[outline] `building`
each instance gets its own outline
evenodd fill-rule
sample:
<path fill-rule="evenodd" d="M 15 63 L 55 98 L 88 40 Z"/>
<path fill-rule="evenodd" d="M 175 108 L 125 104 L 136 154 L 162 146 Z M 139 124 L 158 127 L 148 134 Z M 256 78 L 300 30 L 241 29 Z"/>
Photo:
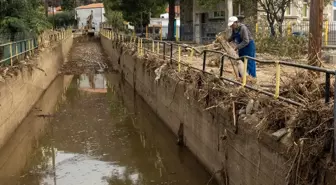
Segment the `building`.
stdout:
<path fill-rule="evenodd" d="M 266 19 L 266 14 L 261 11 L 257 11 L 257 4 L 239 4 L 232 0 L 223 1 L 219 3 L 211 9 L 207 9 L 198 5 L 197 0 L 181 0 L 180 4 L 181 8 L 181 26 L 180 31 L 182 40 L 191 41 L 198 43 L 207 43 L 212 41 L 215 39 L 215 35 L 220 32 L 227 29 L 227 18 L 233 15 L 237 16 L 244 15 L 245 17 L 252 18 L 251 20 L 246 20 L 246 23 L 254 33 L 256 24 L 258 21 L 258 30 L 263 30 L 260 28 L 264 28 L 268 29 L 268 25 Z M 285 14 L 285 19 L 283 25 L 284 32 L 290 32 L 291 34 L 295 32 L 308 33 L 309 29 L 309 0 L 293 0 L 291 4 L 287 8 Z M 331 39 L 335 40 L 331 42 L 336 42 L 336 1 L 334 0 L 324 8 L 324 18 L 325 22 L 324 26 L 325 36 L 327 32 L 329 34 L 328 41 Z M 326 25 L 328 22 L 328 28 Z M 290 27 L 290 29 L 286 28 Z"/>
<path fill-rule="evenodd" d="M 54 14 L 61 13 L 62 12 L 62 8 L 59 6 L 57 7 L 48 7 L 48 15 L 53 15 Z"/>
<path fill-rule="evenodd" d="M 163 39 L 167 39 L 168 37 L 168 31 L 169 17 L 168 13 L 165 13 L 160 15 L 160 18 L 152 18 L 150 19 L 150 23 L 149 27 L 152 28 L 155 27 L 154 32 L 157 34 L 159 34 L 159 28 L 163 27 L 162 28 L 162 37 Z M 178 38 L 180 34 L 180 17 L 176 17 L 176 31 Z M 150 31 L 148 32 L 152 33 L 151 28 Z"/>
<path fill-rule="evenodd" d="M 162 37 L 163 39 L 167 39 L 168 37 L 168 33 L 169 15 L 169 7 L 166 8 L 166 13 L 160 15 L 160 18 L 150 18 L 149 31 L 151 33 L 153 33 L 158 36 L 160 28 L 162 27 Z M 176 32 L 175 32 L 177 37 L 180 37 L 180 6 L 175 6 L 175 10 L 176 28 Z"/>
<path fill-rule="evenodd" d="M 95 29 L 95 32 L 99 32 L 100 26 L 100 24 L 106 20 L 105 15 L 104 17 L 105 11 L 103 3 L 93 3 L 95 4 L 91 4 L 83 6 L 77 7 L 76 10 L 78 22 L 78 28 L 85 28 L 83 27 L 87 24 L 87 20 L 88 16 L 92 13 L 90 12 L 93 11 L 93 16 L 92 25 Z"/>
<path fill-rule="evenodd" d="M 181 39 L 186 40 L 193 41 L 199 43 L 205 43 L 210 42 L 214 40 L 217 33 L 226 30 L 227 26 L 228 17 L 234 15 L 234 7 L 233 0 L 222 1 L 212 8 L 205 8 L 198 5 L 197 0 L 184 0 L 180 2 L 181 10 Z M 235 12 L 237 16 L 239 12 Z"/>
<path fill-rule="evenodd" d="M 293 0 L 293 2 L 287 8 L 285 13 L 285 17 L 286 21 L 300 21 L 298 22 L 305 21 L 309 21 L 309 5 L 308 0 Z M 329 20 L 329 22 L 336 22 L 336 1 L 332 1 L 331 3 L 324 8 L 324 18 L 325 20 Z M 335 13 L 335 17 L 334 15 Z"/>
<path fill-rule="evenodd" d="M 284 17 L 284 21 L 282 25 L 285 34 L 286 33 L 291 34 L 295 33 L 307 35 L 309 34 L 309 12 L 310 14 L 309 5 L 309 0 L 293 0 L 289 6 L 286 9 Z M 323 17 L 324 21 L 323 28 L 324 44 L 329 45 L 336 45 L 336 0 L 332 0 L 330 4 L 324 7 Z M 258 12 L 258 24 L 259 30 L 261 30 L 268 26 L 266 19 L 266 14 L 262 12 Z"/>
<path fill-rule="evenodd" d="M 181 6 L 177 5 L 175 7 L 175 17 L 180 17 L 180 7 Z M 166 9 L 166 12 L 168 15 L 169 11 L 169 5 Z"/>

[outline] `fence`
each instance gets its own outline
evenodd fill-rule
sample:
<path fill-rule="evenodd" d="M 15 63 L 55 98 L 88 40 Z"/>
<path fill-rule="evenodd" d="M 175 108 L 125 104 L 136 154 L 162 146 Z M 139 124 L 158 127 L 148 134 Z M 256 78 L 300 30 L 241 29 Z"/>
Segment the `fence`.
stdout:
<path fill-rule="evenodd" d="M 305 106 L 299 102 L 280 96 L 280 80 L 281 66 L 288 66 L 307 70 L 312 71 L 324 73 L 325 77 L 325 94 L 324 96 L 326 104 L 330 103 L 330 95 L 331 75 L 336 76 L 336 71 L 328 69 L 291 62 L 276 61 L 268 60 L 262 60 L 245 56 L 237 58 L 231 56 L 225 53 L 219 51 L 209 50 L 203 50 L 201 54 L 203 59 L 202 69 L 197 68 L 192 66 L 186 61 L 182 61 L 181 56 L 181 52 L 182 48 L 190 50 L 190 55 L 189 60 L 192 60 L 194 48 L 189 46 L 177 44 L 172 42 L 164 42 L 160 41 L 141 38 L 135 36 L 129 35 L 124 35 L 113 32 L 109 30 L 101 30 L 100 35 L 114 41 L 128 43 L 128 46 L 136 47 L 139 56 L 144 56 L 145 53 L 155 54 L 157 57 L 170 62 L 172 64 L 177 65 L 178 72 L 182 71 L 181 70 L 181 65 L 187 66 L 191 69 L 198 71 L 202 71 L 204 74 L 215 75 L 206 71 L 207 56 L 211 53 L 215 53 L 220 55 L 220 68 L 218 78 L 224 82 L 228 82 L 241 87 L 267 95 L 296 106 Z M 247 65 L 248 59 L 254 60 L 258 63 L 276 66 L 276 83 L 275 87 L 274 92 L 271 92 L 248 85 L 247 84 Z M 223 75 L 225 57 L 231 60 L 243 60 L 244 66 L 244 71 L 242 75 L 242 82 L 237 81 L 224 76 Z M 336 93 L 334 93 L 334 114 L 336 114 L 336 106 L 335 102 L 336 98 Z M 173 49 L 177 49 L 177 56 L 174 56 Z M 334 119 L 334 131 L 336 128 L 336 119 Z M 334 142 L 336 142 L 336 131 L 335 130 L 334 136 Z M 336 156 L 336 145 L 334 148 L 334 153 Z M 336 79 L 335 81 L 335 88 L 336 86 Z"/>
<path fill-rule="evenodd" d="M 34 54 L 36 49 L 40 47 L 41 43 L 43 43 L 44 42 L 43 37 L 38 37 L 34 38 L 31 38 L 14 42 L 10 42 L 3 44 L 0 45 L 0 65 L 9 65 L 13 66 L 14 63 L 25 58 L 25 57 L 30 56 Z M 66 38 L 70 35 L 72 34 L 71 30 L 67 30 L 51 34 L 48 36 L 50 42 L 57 42 Z"/>
<path fill-rule="evenodd" d="M 31 38 L 35 37 L 35 34 L 31 33 L 27 33 L 19 32 L 14 34 L 2 33 L 0 35 L 0 44 L 4 44 L 5 43 L 18 41 L 28 39 L 26 38 Z"/>
<path fill-rule="evenodd" d="M 211 22 L 207 23 L 201 23 L 197 24 L 189 23 L 181 24 L 180 30 L 181 36 L 180 34 L 181 41 L 194 41 L 205 44 L 209 43 L 215 40 L 216 38 L 216 34 L 225 30 L 226 26 L 221 22 Z"/>
<path fill-rule="evenodd" d="M 282 25 L 283 34 L 288 36 L 292 35 L 299 36 L 303 36 L 308 37 L 309 33 L 309 22 L 303 22 L 299 24 L 295 23 L 291 23 L 289 22 Z M 325 21 L 323 24 L 322 33 L 322 44 L 325 46 L 332 45 L 336 45 L 336 23 L 332 22 Z M 268 32 L 269 35 L 270 33 L 270 29 L 268 25 L 264 24 L 257 23 L 255 27 L 255 32 L 258 33 L 263 33 Z M 279 25 L 275 25 L 275 30 L 278 34 L 279 32 Z"/>

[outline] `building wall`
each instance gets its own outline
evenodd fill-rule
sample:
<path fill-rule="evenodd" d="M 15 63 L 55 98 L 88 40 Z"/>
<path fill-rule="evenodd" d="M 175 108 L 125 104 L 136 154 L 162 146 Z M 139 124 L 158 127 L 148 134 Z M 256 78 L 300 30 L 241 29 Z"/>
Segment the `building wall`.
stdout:
<path fill-rule="evenodd" d="M 181 7 L 181 38 L 187 40 L 192 40 L 198 43 L 205 43 L 214 40 L 216 34 L 222 31 L 226 28 L 228 17 L 233 15 L 232 6 L 232 0 L 222 1 L 212 8 L 208 9 L 198 5 L 197 0 L 183 0 L 180 5 Z"/>
<path fill-rule="evenodd" d="M 299 20 L 300 19 L 304 21 L 308 21 L 309 19 L 309 6 L 306 10 L 306 13 L 302 5 L 301 6 L 297 6 L 297 3 L 292 3 L 290 6 L 290 10 L 292 11 L 288 11 L 289 13 L 289 15 L 285 15 L 285 18 L 289 20 L 291 19 L 295 20 Z M 324 8 L 324 19 L 327 20 L 332 21 L 333 19 L 333 8 L 332 4 L 328 5 Z M 303 0 L 299 0 L 301 1 Z"/>
<path fill-rule="evenodd" d="M 285 14 L 285 23 L 294 23 L 309 22 L 309 7 L 307 8 L 305 14 L 304 11 L 303 5 L 299 5 L 298 2 L 303 0 L 297 0 L 292 3 L 291 4 L 288 12 L 288 9 Z M 324 13 L 324 20 L 328 20 L 330 23 L 335 22 L 336 22 L 336 18 L 334 22 L 333 19 L 333 6 L 332 4 L 325 6 L 324 10 L 323 15 Z M 260 19 L 267 14 L 262 12 L 258 12 L 258 15 L 259 19 Z M 336 7 L 335 5 L 335 9 L 336 11 Z"/>
<path fill-rule="evenodd" d="M 100 28 L 100 26 L 99 26 L 101 22 L 105 22 L 106 18 L 104 16 L 105 11 L 104 8 L 94 8 L 90 9 L 79 9 L 75 10 L 77 11 L 78 18 L 79 16 L 78 28 L 83 28 L 87 23 L 87 18 L 91 13 L 91 9 L 93 12 L 93 19 L 92 21 L 95 27 L 95 31 L 98 32 L 99 32 Z"/>
<path fill-rule="evenodd" d="M 198 43 L 205 43 L 210 42 L 215 39 L 215 35 L 219 32 L 224 30 L 227 26 L 227 21 L 228 17 L 232 15 L 232 8 L 231 6 L 231 11 L 227 6 L 226 2 L 221 2 L 213 8 L 211 9 L 207 9 L 198 5 L 197 0 L 193 0 L 193 22 L 194 36 L 194 40 Z M 215 12 L 219 12 L 223 15 L 220 17 L 214 17 Z M 227 0 L 231 2 L 233 1 L 231 0 Z"/>
<path fill-rule="evenodd" d="M 193 41 L 194 36 L 193 23 L 193 0 L 184 0 L 180 2 L 181 15 L 180 16 L 181 22 L 181 26 L 180 30 L 181 34 L 181 40 L 186 41 Z"/>
<path fill-rule="evenodd" d="M 150 21 L 150 25 L 162 25 L 162 35 L 163 39 L 169 38 L 168 37 L 168 30 L 169 18 L 151 18 Z M 181 23 L 180 18 L 176 18 L 176 22 L 177 30 L 176 30 L 179 37 L 180 37 L 180 27 Z"/>

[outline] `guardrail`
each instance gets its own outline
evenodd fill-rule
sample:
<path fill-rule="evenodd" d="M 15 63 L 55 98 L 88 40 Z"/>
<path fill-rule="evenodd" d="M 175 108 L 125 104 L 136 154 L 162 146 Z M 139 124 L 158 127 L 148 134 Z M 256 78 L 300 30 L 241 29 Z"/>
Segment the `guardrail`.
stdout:
<path fill-rule="evenodd" d="M 207 74 L 206 70 L 207 54 L 212 53 L 216 53 L 220 55 L 220 67 L 219 78 L 247 88 L 267 95 L 272 96 L 277 99 L 299 106 L 303 106 L 303 104 L 286 98 L 279 95 L 280 93 L 280 78 L 281 66 L 289 66 L 312 71 L 325 73 L 325 102 L 328 103 L 330 102 L 330 91 L 331 75 L 335 75 L 336 71 L 324 68 L 307 65 L 288 62 L 282 61 L 262 60 L 246 56 L 236 58 L 231 56 L 226 53 L 220 51 L 210 50 L 206 50 L 208 49 L 202 51 L 201 55 L 203 55 L 203 65 L 202 71 Z M 248 59 L 252 59 L 259 63 L 268 64 L 272 64 L 276 66 L 276 83 L 274 93 L 269 92 L 247 85 L 246 81 L 247 77 L 246 69 L 242 76 L 242 82 L 234 81 L 236 80 L 229 79 L 223 76 L 225 56 L 226 57 L 231 60 L 240 60 L 244 61 L 244 67 L 246 68 Z M 194 48 L 189 46 L 172 42 L 168 42 L 149 39 L 141 38 L 135 36 L 129 35 L 124 35 L 113 32 L 109 30 L 101 30 L 101 34 L 109 39 L 114 40 L 119 40 L 123 42 L 127 42 L 135 45 L 138 49 L 138 53 L 142 55 L 147 52 L 155 53 L 161 57 L 165 60 L 168 59 L 172 62 L 175 61 L 178 65 L 186 65 L 197 70 L 202 70 L 191 66 L 185 62 L 181 61 L 181 52 L 180 52 L 182 48 L 191 50 L 190 59 L 193 58 Z M 178 50 L 178 56 L 174 58 L 173 53 L 174 48 Z M 159 48 L 163 48 L 162 50 Z"/>
<path fill-rule="evenodd" d="M 6 43 L 0 45 L 0 65 L 8 65 L 13 66 L 15 62 L 23 59 L 27 56 L 32 56 L 35 52 L 35 50 L 39 48 L 41 43 L 45 42 L 44 41 L 42 37 L 38 37 L 36 38 L 31 38 L 19 41 Z M 57 42 L 66 38 L 72 34 L 71 30 L 64 30 L 66 31 L 62 31 L 55 33 L 49 35 L 49 41 L 52 42 Z"/>

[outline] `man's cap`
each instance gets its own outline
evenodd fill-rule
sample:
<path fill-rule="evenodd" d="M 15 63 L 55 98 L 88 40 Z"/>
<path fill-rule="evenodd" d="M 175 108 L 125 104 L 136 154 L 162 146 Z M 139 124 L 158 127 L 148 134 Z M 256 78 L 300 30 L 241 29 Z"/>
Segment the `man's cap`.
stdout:
<path fill-rule="evenodd" d="M 238 18 L 235 16 L 231 16 L 233 17 L 229 17 L 228 21 L 228 25 L 229 27 L 232 26 L 233 23 L 238 21 Z"/>

